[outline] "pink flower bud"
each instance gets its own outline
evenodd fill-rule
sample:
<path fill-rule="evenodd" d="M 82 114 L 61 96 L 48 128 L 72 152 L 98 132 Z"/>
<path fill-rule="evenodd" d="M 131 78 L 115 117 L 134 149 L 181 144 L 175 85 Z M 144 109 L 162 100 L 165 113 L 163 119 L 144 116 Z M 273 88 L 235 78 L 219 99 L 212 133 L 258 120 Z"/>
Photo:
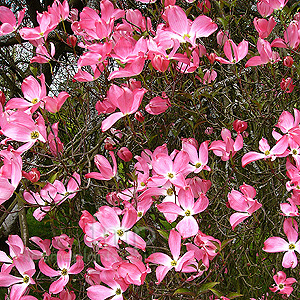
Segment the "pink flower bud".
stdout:
<path fill-rule="evenodd" d="M 124 147 L 122 147 L 117 153 L 117 154 L 119 157 L 121 159 L 126 162 L 128 162 L 132 159 L 132 155 L 133 156 L 131 152 L 128 148 Z"/>
<path fill-rule="evenodd" d="M 217 34 L 217 43 L 221 46 L 223 46 L 225 42 L 229 39 L 230 39 L 229 31 L 227 30 L 223 32 L 221 29 Z"/>
<path fill-rule="evenodd" d="M 211 64 L 213 64 L 215 62 L 215 58 L 217 57 L 215 53 L 211 53 L 208 55 L 209 54 L 206 55 Z"/>
<path fill-rule="evenodd" d="M 5 100 L 5 96 L 3 92 L 1 90 L 0 93 L 0 102 L 2 105 L 3 107 L 5 103 L 6 98 Z"/>
<path fill-rule="evenodd" d="M 259 13 L 260 13 L 262 17 L 266 17 L 270 16 L 273 12 L 273 8 L 269 6 L 266 2 L 260 1 L 257 4 L 257 8 Z"/>
<path fill-rule="evenodd" d="M 66 42 L 67 40 L 67 44 L 73 48 L 75 47 L 77 42 L 77 38 L 73 35 L 71 35 L 67 38 Z"/>
<path fill-rule="evenodd" d="M 64 250 L 71 249 L 72 245 L 74 241 L 74 238 L 71 238 L 66 235 L 67 234 L 63 234 L 59 236 L 57 236 L 52 238 L 52 243 L 53 247 L 59 250 Z"/>
<path fill-rule="evenodd" d="M 34 183 L 39 181 L 40 177 L 40 172 L 36 169 L 38 168 L 32 168 L 28 173 L 24 171 L 22 171 L 22 173 L 23 177 L 24 177 L 30 181 Z"/>
<path fill-rule="evenodd" d="M 205 134 L 210 135 L 213 133 L 213 128 L 211 127 L 207 127 L 205 131 Z"/>
<path fill-rule="evenodd" d="M 209 0 L 199 0 L 197 5 L 198 7 L 202 12 L 203 13 L 205 14 L 209 12 L 211 8 L 211 4 Z"/>
<path fill-rule="evenodd" d="M 248 126 L 247 122 L 236 119 L 233 123 L 233 127 L 234 129 L 237 133 L 241 133 L 246 130 Z"/>
<path fill-rule="evenodd" d="M 106 201 L 113 206 L 118 206 L 120 204 L 120 200 L 117 196 L 117 192 L 110 192 L 112 193 L 108 193 L 106 196 Z"/>
<path fill-rule="evenodd" d="M 187 143 L 193 145 L 197 150 L 199 146 L 197 140 L 194 138 L 182 138 L 181 141 L 182 139 L 182 143 Z"/>
<path fill-rule="evenodd" d="M 170 102 L 168 98 L 154 97 L 156 98 L 151 99 L 148 105 L 146 105 L 145 109 L 149 114 L 156 115 L 163 113 L 171 106 Z"/>
<path fill-rule="evenodd" d="M 134 116 L 136 120 L 142 123 L 143 121 L 144 123 L 144 119 L 145 119 L 141 112 L 139 111 L 137 112 L 136 112 Z"/>
<path fill-rule="evenodd" d="M 280 84 L 281 89 L 286 93 L 291 93 L 293 90 L 295 86 L 294 84 L 293 86 L 293 82 L 292 78 L 289 77 L 286 79 L 283 78 Z"/>
<path fill-rule="evenodd" d="M 292 67 L 293 63 L 294 62 L 292 57 L 290 56 L 286 56 L 285 58 L 284 56 L 283 62 L 284 66 L 288 67 Z"/>

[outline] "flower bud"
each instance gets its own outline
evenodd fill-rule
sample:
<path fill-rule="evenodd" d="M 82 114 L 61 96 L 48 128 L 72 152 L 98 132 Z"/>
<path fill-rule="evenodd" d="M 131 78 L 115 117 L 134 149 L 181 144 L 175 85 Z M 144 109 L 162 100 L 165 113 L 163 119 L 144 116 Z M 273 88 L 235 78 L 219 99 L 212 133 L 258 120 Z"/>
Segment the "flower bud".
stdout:
<path fill-rule="evenodd" d="M 140 111 L 139 111 L 137 112 L 136 112 L 134 116 L 136 120 L 142 123 L 143 121 L 144 123 L 144 117 Z"/>
<path fill-rule="evenodd" d="M 40 178 L 40 172 L 36 169 L 38 168 L 32 168 L 28 173 L 24 171 L 22 171 L 22 173 L 23 177 L 24 177 L 33 183 L 38 182 Z"/>
<path fill-rule="evenodd" d="M 246 130 L 248 126 L 247 122 L 236 119 L 233 123 L 233 127 L 234 129 L 237 133 L 241 133 Z"/>
<path fill-rule="evenodd" d="M 3 92 L 1 90 L 0 92 L 0 102 L 3 107 L 5 103 L 5 99 L 6 101 L 5 96 Z"/>
<path fill-rule="evenodd" d="M 205 134 L 210 135 L 213 133 L 213 128 L 211 127 L 207 127 L 205 131 Z"/>
<path fill-rule="evenodd" d="M 126 147 L 122 147 L 117 153 L 117 154 L 119 157 L 121 159 L 126 162 L 129 162 L 132 158 L 133 156 L 130 150 Z"/>
<path fill-rule="evenodd" d="M 294 62 L 292 57 L 290 56 L 286 56 L 285 58 L 284 56 L 283 62 L 284 66 L 288 67 L 292 67 L 293 63 Z"/>
<path fill-rule="evenodd" d="M 291 93 L 293 90 L 295 86 L 294 84 L 293 86 L 293 82 L 292 78 L 289 77 L 285 79 L 283 78 L 280 84 L 281 89 L 286 93 Z"/>

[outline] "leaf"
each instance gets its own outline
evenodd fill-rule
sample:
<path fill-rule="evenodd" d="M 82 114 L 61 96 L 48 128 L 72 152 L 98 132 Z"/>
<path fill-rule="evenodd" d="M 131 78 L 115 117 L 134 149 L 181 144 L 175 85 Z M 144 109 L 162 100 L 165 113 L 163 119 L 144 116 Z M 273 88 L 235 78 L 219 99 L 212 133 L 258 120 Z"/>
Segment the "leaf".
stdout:
<path fill-rule="evenodd" d="M 195 296 L 196 296 L 195 293 L 186 288 L 180 288 L 176 290 L 173 295 L 180 294 Z"/>
<path fill-rule="evenodd" d="M 226 239 L 228 240 L 224 240 L 221 244 L 221 249 L 219 250 L 223 250 L 224 247 L 232 241 L 234 240 L 232 239 Z"/>
<path fill-rule="evenodd" d="M 199 288 L 198 293 L 198 294 L 203 293 L 209 291 L 215 286 L 220 283 L 218 282 L 209 282 L 204 284 Z"/>
<path fill-rule="evenodd" d="M 209 290 L 218 297 L 221 298 L 223 296 L 222 293 L 215 289 L 211 288 Z"/>
<path fill-rule="evenodd" d="M 232 292 L 230 293 L 226 296 L 230 299 L 233 299 L 238 297 L 242 297 L 243 295 L 239 293 L 235 292 Z"/>
<path fill-rule="evenodd" d="M 58 175 L 58 172 L 56 172 L 56 173 L 52 175 L 48 181 L 52 184 L 53 184 L 56 179 Z"/>
<path fill-rule="evenodd" d="M 160 235 L 167 240 L 168 240 L 169 236 L 167 232 L 162 230 L 157 230 Z"/>

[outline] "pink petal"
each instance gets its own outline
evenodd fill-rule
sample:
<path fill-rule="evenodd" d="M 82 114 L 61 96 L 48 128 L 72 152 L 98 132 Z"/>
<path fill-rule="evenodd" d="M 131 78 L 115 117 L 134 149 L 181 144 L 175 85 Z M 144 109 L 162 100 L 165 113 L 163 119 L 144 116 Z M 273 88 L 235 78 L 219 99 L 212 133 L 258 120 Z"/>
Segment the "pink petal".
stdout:
<path fill-rule="evenodd" d="M 284 268 L 295 268 L 297 265 L 297 259 L 296 255 L 294 251 L 288 251 L 284 254 L 283 258 L 282 265 Z"/>
<path fill-rule="evenodd" d="M 186 216 L 177 224 L 176 228 L 179 232 L 183 239 L 194 236 L 198 233 L 199 227 L 197 222 L 193 216 Z"/>
<path fill-rule="evenodd" d="M 146 242 L 138 235 L 135 233 L 131 231 L 127 231 L 124 236 L 120 237 L 120 239 L 126 242 L 131 245 L 136 247 L 144 251 L 145 251 L 146 246 Z"/>
<path fill-rule="evenodd" d="M 170 231 L 169 240 L 168 238 L 169 247 L 171 251 L 173 258 L 177 261 L 180 255 L 181 243 L 181 237 L 179 233 L 173 229 Z"/>
<path fill-rule="evenodd" d="M 66 276 L 62 276 L 57 280 L 52 283 L 49 288 L 49 292 L 55 294 L 60 293 L 67 284 L 69 281 L 69 275 L 64 275 Z"/>
<path fill-rule="evenodd" d="M 263 250 L 267 252 L 272 253 L 288 251 L 289 249 L 289 243 L 287 242 L 283 239 L 279 237 L 269 237 L 264 243 L 264 245 Z"/>
<path fill-rule="evenodd" d="M 92 300 L 103 300 L 114 295 L 115 295 L 115 291 L 113 289 L 100 285 L 96 285 L 92 286 L 87 289 L 87 293 L 88 297 Z"/>

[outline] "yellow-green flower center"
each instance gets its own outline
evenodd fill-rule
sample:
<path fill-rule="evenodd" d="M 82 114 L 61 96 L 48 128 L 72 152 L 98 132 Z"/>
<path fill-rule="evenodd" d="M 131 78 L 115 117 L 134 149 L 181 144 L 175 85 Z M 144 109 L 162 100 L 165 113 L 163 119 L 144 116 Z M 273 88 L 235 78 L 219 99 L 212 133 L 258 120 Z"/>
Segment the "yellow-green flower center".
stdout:
<path fill-rule="evenodd" d="M 167 175 L 170 179 L 174 178 L 174 174 L 172 173 L 168 173 Z"/>
<path fill-rule="evenodd" d="M 139 211 L 137 214 L 137 215 L 140 219 L 143 215 L 143 212 Z"/>
<path fill-rule="evenodd" d="M 283 285 L 282 283 L 278 285 L 278 287 L 280 290 L 284 288 L 284 283 Z"/>
<path fill-rule="evenodd" d="M 24 276 L 23 281 L 26 285 L 29 281 L 29 277 L 28 276 Z"/>
<path fill-rule="evenodd" d="M 172 196 L 174 193 L 172 188 L 168 188 L 170 189 L 167 189 L 167 194 L 168 196 Z"/>
<path fill-rule="evenodd" d="M 267 150 L 263 153 L 267 156 L 270 155 L 270 151 L 268 150 Z"/>
<path fill-rule="evenodd" d="M 114 293 L 117 295 L 121 295 L 122 292 L 120 288 L 117 288 L 116 292 Z"/>
<path fill-rule="evenodd" d="M 173 260 L 172 262 L 171 260 L 171 266 L 176 266 L 177 265 L 177 261 Z"/>
<path fill-rule="evenodd" d="M 62 275 L 65 276 L 69 273 L 68 272 L 66 268 L 63 268 L 61 272 Z"/>
<path fill-rule="evenodd" d="M 31 139 L 37 139 L 39 136 L 39 132 L 38 131 L 34 131 L 32 132 L 31 133 Z"/>
<path fill-rule="evenodd" d="M 289 246 L 289 250 L 294 250 L 295 249 L 295 245 L 294 244 L 290 244 Z"/>
<path fill-rule="evenodd" d="M 186 210 L 185 213 L 186 216 L 191 216 L 191 211 L 190 210 Z"/>
<path fill-rule="evenodd" d="M 38 99 L 36 98 L 32 99 L 31 102 L 32 104 L 36 104 L 38 101 Z"/>
<path fill-rule="evenodd" d="M 123 236 L 124 235 L 124 231 L 122 229 L 118 229 L 120 230 L 117 230 L 117 234 L 120 236 Z"/>
<path fill-rule="evenodd" d="M 198 168 L 200 168 L 202 164 L 199 162 L 197 163 L 196 163 L 195 167 Z"/>

